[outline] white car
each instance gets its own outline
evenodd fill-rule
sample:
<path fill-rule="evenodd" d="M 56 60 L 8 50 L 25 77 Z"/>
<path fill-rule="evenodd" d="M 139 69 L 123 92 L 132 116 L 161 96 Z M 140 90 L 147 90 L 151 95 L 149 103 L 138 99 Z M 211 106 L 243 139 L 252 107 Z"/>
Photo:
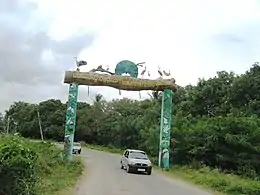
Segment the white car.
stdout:
<path fill-rule="evenodd" d="M 140 150 L 127 149 L 124 153 L 120 162 L 121 168 L 122 169 L 126 169 L 127 173 L 134 172 L 145 172 L 149 175 L 151 175 L 152 171 L 152 164 L 150 160 L 145 152 Z"/>
<path fill-rule="evenodd" d="M 72 150 L 74 155 L 75 154 L 77 153 L 80 154 L 82 149 L 81 147 L 81 143 L 77 142 L 74 142 L 73 145 L 73 150 Z"/>

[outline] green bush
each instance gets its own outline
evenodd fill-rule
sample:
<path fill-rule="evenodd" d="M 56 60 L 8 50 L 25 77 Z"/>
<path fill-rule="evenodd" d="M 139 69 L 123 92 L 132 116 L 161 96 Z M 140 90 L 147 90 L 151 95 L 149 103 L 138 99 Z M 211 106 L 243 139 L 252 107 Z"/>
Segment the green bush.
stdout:
<path fill-rule="evenodd" d="M 0 185 L 0 194 L 19 194 L 23 195 L 30 194 L 35 194 L 35 184 L 37 181 L 37 162 L 39 157 L 37 153 L 31 146 L 28 142 L 23 139 L 19 137 L 8 136 L 4 135 L 0 135 Z"/>
<path fill-rule="evenodd" d="M 15 194 L 24 195 L 32 195 L 37 194 L 36 184 L 41 180 L 44 175 L 52 173 L 52 168 L 58 164 L 62 163 L 62 159 L 59 156 L 60 152 L 57 147 L 50 143 L 35 143 L 25 139 L 18 136 L 13 136 L 0 134 L 0 195 L 11 195 Z"/>
<path fill-rule="evenodd" d="M 194 161 L 228 173 L 233 173 L 246 176 L 253 178 L 260 176 L 260 167 L 259 165 L 260 149 L 259 145 L 260 141 L 260 119 L 256 117 L 237 117 L 230 116 L 226 117 L 202 118 L 197 122 L 183 126 L 181 125 L 173 129 L 173 135 L 174 139 L 172 145 L 172 160 L 173 164 L 182 164 L 186 165 L 193 164 Z"/>

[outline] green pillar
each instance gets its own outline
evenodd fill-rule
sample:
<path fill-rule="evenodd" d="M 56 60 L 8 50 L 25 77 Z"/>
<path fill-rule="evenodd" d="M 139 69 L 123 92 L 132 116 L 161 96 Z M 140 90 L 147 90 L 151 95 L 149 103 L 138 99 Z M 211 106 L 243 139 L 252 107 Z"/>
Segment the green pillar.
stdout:
<path fill-rule="evenodd" d="M 170 133 L 171 129 L 172 109 L 172 90 L 164 90 L 162 101 L 161 115 L 160 134 L 159 153 L 158 166 L 164 169 L 165 170 L 169 170 L 169 166 L 170 156 L 169 158 L 170 150 L 170 144 L 171 138 Z"/>
<path fill-rule="evenodd" d="M 77 107 L 78 89 L 78 84 L 70 84 L 69 89 L 69 94 L 67 106 L 66 117 L 65 131 L 64 146 L 64 150 L 65 158 L 70 161 L 71 159 L 72 161 L 72 153 L 74 138 L 75 129 L 76 125 L 76 113 Z"/>

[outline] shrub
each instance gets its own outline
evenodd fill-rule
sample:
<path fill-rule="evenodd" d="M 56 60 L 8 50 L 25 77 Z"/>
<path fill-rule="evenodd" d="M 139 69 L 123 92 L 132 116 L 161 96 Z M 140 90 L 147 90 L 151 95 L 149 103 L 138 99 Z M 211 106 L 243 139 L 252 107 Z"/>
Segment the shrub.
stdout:
<path fill-rule="evenodd" d="M 213 168 L 216 168 L 222 171 L 247 176 L 253 178 L 260 176 L 260 168 L 259 164 L 260 150 L 259 144 L 260 140 L 260 120 L 256 117 L 237 117 L 230 116 L 226 117 L 202 118 L 197 122 L 192 124 L 173 129 L 173 134 L 174 140 L 172 144 L 173 153 L 172 156 L 172 160 L 173 164 L 190 164 L 195 161 Z"/>
<path fill-rule="evenodd" d="M 62 162 L 62 160 L 59 156 L 60 152 L 54 144 L 48 143 L 34 143 L 29 140 L 22 138 L 18 136 L 13 136 L 0 134 L 0 195 L 11 195 L 15 194 L 24 195 L 33 195 L 37 193 L 36 184 L 43 176 L 52 172 L 52 167 Z"/>
<path fill-rule="evenodd" d="M 19 194 L 23 195 L 30 194 L 34 195 L 35 191 L 34 187 L 37 180 L 37 162 L 38 156 L 36 152 L 28 145 L 28 141 L 23 140 L 19 137 L 0 135 L 0 184 L 1 182 L 0 190 L 1 194 Z"/>

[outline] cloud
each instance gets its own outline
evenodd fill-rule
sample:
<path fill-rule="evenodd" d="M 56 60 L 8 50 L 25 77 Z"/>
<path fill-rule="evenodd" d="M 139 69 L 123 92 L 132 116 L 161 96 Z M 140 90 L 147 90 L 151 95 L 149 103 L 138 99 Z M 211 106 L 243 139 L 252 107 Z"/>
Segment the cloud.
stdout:
<path fill-rule="evenodd" d="M 158 77 L 157 70 L 158 64 L 163 69 L 170 70 L 177 83 L 181 85 L 194 84 L 202 77 L 207 78 L 216 74 L 216 71 L 226 70 L 238 73 L 242 73 L 249 68 L 252 63 L 259 60 L 260 42 L 259 35 L 260 23 L 260 4 L 258 0 L 231 0 L 227 1 L 221 0 L 214 0 L 210 1 L 206 0 L 185 0 L 181 1 L 175 0 L 149 1 L 133 1 L 126 3 L 121 1 L 113 0 L 113 3 L 99 0 L 96 4 L 102 3 L 103 7 L 110 6 L 107 4 L 114 4 L 107 11 L 95 9 L 95 3 L 82 2 L 82 9 L 89 8 L 91 12 L 83 12 L 80 23 L 80 25 L 89 25 L 98 31 L 98 35 L 93 45 L 82 52 L 81 56 L 87 58 L 90 66 L 94 66 L 104 63 L 109 64 L 112 69 L 119 61 L 124 59 L 131 60 L 135 62 L 146 61 L 148 68 L 151 72 L 153 78 Z M 138 93 L 124 92 L 125 96 L 138 98 Z M 104 88 L 101 93 L 108 93 L 110 89 Z M 93 18 L 97 21 L 94 26 Z M 120 96 L 114 95 L 114 99 Z M 104 19 L 103 24 L 100 18 Z M 88 20 L 89 17 L 92 21 Z"/>
<path fill-rule="evenodd" d="M 260 39 L 258 35 L 260 32 L 260 17 L 259 20 L 249 20 L 248 22 L 244 22 L 236 25 L 233 25 L 225 29 L 225 31 L 215 34 L 209 37 L 207 46 L 208 44 L 209 50 L 204 54 L 207 54 L 205 58 L 210 58 L 216 61 L 212 63 L 219 64 L 218 67 L 221 70 L 232 70 L 238 73 L 242 73 L 252 65 L 255 61 L 259 61 Z"/>
<path fill-rule="evenodd" d="M 12 86 L 11 96 L 5 95 L 0 98 L 0 110 L 16 100 L 38 101 L 53 97 L 60 98 L 66 100 L 67 85 L 62 85 L 63 70 L 73 68 L 73 57 L 79 53 L 80 58 L 88 61 L 88 66 L 82 68 L 83 72 L 101 64 L 110 66 L 112 71 L 120 60 L 130 60 L 136 63 L 145 61 L 147 66 L 151 73 L 151 78 L 158 78 L 157 70 L 159 65 L 162 69 L 170 70 L 179 85 L 195 84 L 200 77 L 208 78 L 220 70 L 233 71 L 241 73 L 248 69 L 252 63 L 259 60 L 260 40 L 259 36 L 260 30 L 260 5 L 259 0 L 210 0 L 171 0 L 151 1 L 145 0 L 141 1 L 133 0 L 128 2 L 117 0 L 108 1 L 104 0 L 89 1 L 83 0 L 77 0 L 77 3 L 67 0 L 34 0 L 28 3 L 28 1 L 0 0 L 0 23 L 1 27 L 0 36 L 1 45 L 0 52 L 0 76 L 4 88 Z M 117 90 L 106 87 L 90 87 L 90 97 L 100 92 L 107 99 L 128 97 L 139 99 L 139 93 L 123 91 L 120 97 Z M 80 86 L 80 100 L 89 100 L 87 87 Z M 142 92 L 142 98 L 146 97 L 146 92 Z"/>
<path fill-rule="evenodd" d="M 90 34 L 76 34 L 72 35 L 66 39 L 57 41 L 49 36 L 48 33 L 51 22 L 42 23 L 41 29 L 38 29 L 37 16 L 41 22 L 40 18 L 45 16 L 37 15 L 37 6 L 35 3 L 27 1 L 12 0 L 8 1 L 0 0 L 0 24 L 1 28 L 0 35 L 0 78 L 1 86 L 0 107 L 0 111 L 6 109 L 15 101 L 25 101 L 36 102 L 50 98 L 58 98 L 64 100 L 67 98 L 67 85 L 62 84 L 63 75 L 65 70 L 74 67 L 74 56 L 77 56 L 81 50 L 90 46 L 94 40 L 94 36 Z M 46 58 L 46 53 L 49 54 Z"/>

